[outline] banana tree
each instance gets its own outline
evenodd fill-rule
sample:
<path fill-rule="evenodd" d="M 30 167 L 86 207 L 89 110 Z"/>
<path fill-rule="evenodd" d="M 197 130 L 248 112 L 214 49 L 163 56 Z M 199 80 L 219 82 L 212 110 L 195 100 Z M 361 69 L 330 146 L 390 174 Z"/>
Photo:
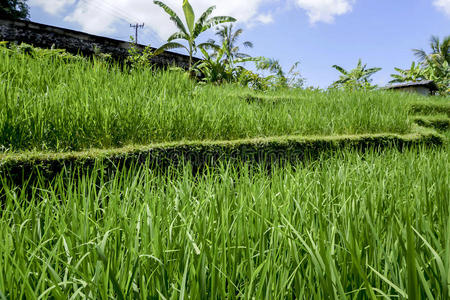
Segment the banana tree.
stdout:
<path fill-rule="evenodd" d="M 367 68 L 366 64 L 363 65 L 361 59 L 359 59 L 357 67 L 349 71 L 348 71 L 341 67 L 337 65 L 331 66 L 341 73 L 339 80 L 335 81 L 331 86 L 331 88 L 341 88 L 353 90 L 356 89 L 372 89 L 377 87 L 371 84 L 372 80 L 370 78 L 373 74 L 381 70 L 381 68 Z"/>
<path fill-rule="evenodd" d="M 421 81 L 426 79 L 426 73 L 424 69 L 422 69 L 420 65 L 415 63 L 416 62 L 412 62 L 410 69 L 402 70 L 404 69 L 397 68 L 393 68 L 399 73 L 397 74 L 390 74 L 393 79 L 388 83 L 397 83 L 412 82 L 416 82 Z"/>
<path fill-rule="evenodd" d="M 244 68 L 240 66 L 235 65 L 251 61 L 256 62 L 261 58 L 244 57 L 246 58 L 237 58 L 233 61 L 228 60 L 229 54 L 229 49 L 227 46 L 227 41 L 224 41 L 221 48 L 215 48 L 215 52 L 213 54 L 209 54 L 205 46 L 198 46 L 203 55 L 203 59 L 195 65 L 195 69 L 199 71 L 204 81 L 219 84 L 226 82 L 230 82 L 237 81 L 240 74 Z"/>
<path fill-rule="evenodd" d="M 212 47 L 216 46 L 210 42 L 207 42 L 197 45 L 196 41 L 200 34 L 213 27 L 219 24 L 237 21 L 233 18 L 228 16 L 218 16 L 209 18 L 216 7 L 214 6 L 209 7 L 200 17 L 196 22 L 194 11 L 188 0 L 184 0 L 182 7 L 185 17 L 186 25 L 182 22 L 180 17 L 169 7 L 161 1 L 154 1 L 154 3 L 162 8 L 170 17 L 178 29 L 179 31 L 174 33 L 168 38 L 167 43 L 160 47 L 156 52 L 157 54 L 167 50 L 181 48 L 186 49 L 189 55 L 189 71 L 192 67 L 192 58 L 194 54 L 200 46 L 203 48 Z M 185 40 L 188 45 L 186 46 L 174 40 Z"/>

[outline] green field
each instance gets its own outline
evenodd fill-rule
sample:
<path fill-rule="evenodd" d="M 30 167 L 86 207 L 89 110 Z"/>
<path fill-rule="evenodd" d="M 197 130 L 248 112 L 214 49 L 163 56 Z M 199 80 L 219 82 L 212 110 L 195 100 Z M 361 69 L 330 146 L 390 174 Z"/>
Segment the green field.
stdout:
<path fill-rule="evenodd" d="M 0 149 L 11 152 L 30 150 L 39 151 L 61 151 L 119 147 L 130 145 L 147 145 L 161 142 L 203 140 L 229 140 L 262 137 L 297 135 L 301 136 L 382 133 L 411 133 L 413 124 L 409 117 L 410 104 L 424 99 L 414 96 L 389 92 L 347 92 L 283 91 L 264 93 L 255 93 L 234 85 L 222 86 L 198 85 L 180 72 L 167 72 L 146 70 L 122 71 L 118 67 L 99 62 L 93 64 L 87 61 L 67 61 L 54 57 L 43 57 L 38 60 L 26 55 L 6 52 L 5 48 L 0 48 Z"/>
<path fill-rule="evenodd" d="M 19 188 L 2 185 L 5 195 L 3 212 L 0 218 L 0 290 L 9 299 L 33 299 L 38 297 L 66 298 L 68 294 L 95 299 L 120 298 L 183 298 L 197 299 L 234 298 L 303 299 L 394 297 L 405 298 L 408 293 L 441 300 L 449 296 L 450 261 L 449 154 L 443 149 L 415 149 L 402 153 L 394 151 L 360 153 L 345 151 L 331 156 L 326 155 L 314 161 L 281 167 L 254 166 L 247 164 L 227 164 L 195 174 L 189 166 L 169 169 L 162 173 L 150 170 L 144 165 L 117 170 L 115 174 L 108 174 L 101 166 L 90 172 L 62 173 L 50 183 L 43 181 Z"/>
<path fill-rule="evenodd" d="M 448 146 L 450 105 L 449 98 L 430 98 L 384 91 L 349 92 L 337 91 L 280 90 L 261 93 L 235 85 L 200 85 L 180 71 L 130 70 L 102 62 L 51 57 L 34 58 L 0 48 L 0 299 L 396 299 L 448 299 L 450 295 L 450 165 Z"/>

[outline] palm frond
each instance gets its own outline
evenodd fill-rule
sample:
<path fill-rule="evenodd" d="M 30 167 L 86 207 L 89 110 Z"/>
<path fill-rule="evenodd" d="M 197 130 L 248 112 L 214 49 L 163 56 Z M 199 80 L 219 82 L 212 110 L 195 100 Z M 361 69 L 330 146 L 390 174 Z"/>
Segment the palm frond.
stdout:
<path fill-rule="evenodd" d="M 236 21 L 236 19 L 232 17 L 226 16 L 218 16 L 210 19 L 205 22 L 201 31 L 202 32 L 210 28 L 223 23 L 234 22 Z"/>
<path fill-rule="evenodd" d="M 250 58 L 251 56 L 247 54 L 243 53 L 236 53 L 233 55 L 237 58 Z"/>
<path fill-rule="evenodd" d="M 170 42 L 168 43 L 167 43 L 158 48 L 155 52 L 156 55 L 160 54 L 165 51 L 173 49 L 183 48 L 188 51 L 187 47 L 179 43 L 174 42 Z"/>
<path fill-rule="evenodd" d="M 162 2 L 161 1 L 157 1 L 155 0 L 154 3 L 164 9 L 166 12 L 170 17 L 170 19 L 174 22 L 178 29 L 187 35 L 188 35 L 187 31 L 184 25 L 181 20 L 178 16 L 172 9 Z"/>
<path fill-rule="evenodd" d="M 243 29 L 240 28 L 234 32 L 231 36 L 231 39 L 230 39 L 232 43 L 233 43 L 237 42 L 240 36 L 243 32 Z M 230 26 L 230 32 L 232 32 L 232 27 L 231 29 L 232 23 Z"/>
<path fill-rule="evenodd" d="M 414 54 L 418 59 L 421 62 L 423 62 L 427 60 L 428 56 L 426 52 L 422 49 L 414 49 L 412 50 Z"/>
<path fill-rule="evenodd" d="M 189 36 L 188 36 L 183 32 L 177 32 L 173 34 L 168 38 L 168 40 L 166 41 L 170 42 L 176 39 L 182 39 L 189 40 Z"/>
<path fill-rule="evenodd" d="M 212 13 L 216 7 L 217 6 L 211 6 L 203 13 L 197 21 L 194 28 L 193 36 L 196 37 L 201 34 L 204 30 L 203 31 L 204 24 Z"/>
<path fill-rule="evenodd" d="M 184 12 L 186 23 L 188 27 L 190 33 L 192 34 L 194 29 L 195 21 L 195 14 L 193 9 L 191 5 L 188 0 L 184 0 L 183 3 L 182 7 Z"/>
<path fill-rule="evenodd" d="M 439 51 L 440 45 L 440 41 L 439 37 L 433 35 L 430 39 L 430 48 L 432 49 L 432 53 L 438 53 Z"/>
<path fill-rule="evenodd" d="M 448 37 L 445 37 L 441 45 L 441 47 L 440 51 L 442 56 L 443 56 L 444 60 L 450 63 L 450 36 L 446 36 Z"/>
<path fill-rule="evenodd" d="M 224 25 L 217 28 L 215 35 L 221 38 L 222 40 L 227 38 L 228 34 L 229 27 Z"/>
<path fill-rule="evenodd" d="M 370 76 L 371 75 L 375 73 L 380 71 L 381 70 L 383 69 L 381 68 L 372 68 L 365 70 L 365 73 Z"/>
<path fill-rule="evenodd" d="M 348 71 L 347 71 L 343 68 L 337 65 L 333 65 L 332 67 L 341 73 L 345 75 L 348 75 L 349 74 Z"/>
<path fill-rule="evenodd" d="M 293 73 L 295 69 L 297 69 L 300 64 L 300 61 L 298 61 L 294 63 L 290 69 L 288 73 Z"/>
<path fill-rule="evenodd" d="M 212 49 L 216 51 L 220 49 L 220 47 L 216 44 L 214 43 L 216 42 L 212 42 L 212 43 L 208 41 L 209 42 L 202 43 L 197 46 L 198 48 L 203 49 L 208 49 L 206 50 Z"/>
<path fill-rule="evenodd" d="M 253 48 L 254 46 L 252 42 L 248 41 L 247 41 L 243 43 L 244 47 L 249 48 Z"/>

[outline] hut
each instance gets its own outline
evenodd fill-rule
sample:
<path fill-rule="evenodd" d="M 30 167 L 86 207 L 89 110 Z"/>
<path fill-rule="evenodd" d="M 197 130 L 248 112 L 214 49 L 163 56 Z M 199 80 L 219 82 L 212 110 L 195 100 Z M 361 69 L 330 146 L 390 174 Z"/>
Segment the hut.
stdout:
<path fill-rule="evenodd" d="M 386 87 L 386 89 L 391 90 L 395 90 L 404 92 L 417 93 L 422 95 L 426 95 L 426 96 L 435 94 L 438 90 L 438 86 L 433 82 L 435 81 L 427 80 L 423 80 L 425 81 L 413 82 L 405 83 L 393 85 Z"/>

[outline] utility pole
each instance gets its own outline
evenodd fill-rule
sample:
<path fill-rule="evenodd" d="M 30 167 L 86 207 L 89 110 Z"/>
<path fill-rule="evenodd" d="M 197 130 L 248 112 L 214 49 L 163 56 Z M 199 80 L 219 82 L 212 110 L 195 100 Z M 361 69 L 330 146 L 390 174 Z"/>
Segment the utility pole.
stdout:
<path fill-rule="evenodd" d="M 130 24 L 130 27 L 135 28 L 135 43 L 138 44 L 138 29 L 142 29 L 144 27 L 144 23 L 141 24 L 141 25 L 137 23 L 134 25 Z"/>

